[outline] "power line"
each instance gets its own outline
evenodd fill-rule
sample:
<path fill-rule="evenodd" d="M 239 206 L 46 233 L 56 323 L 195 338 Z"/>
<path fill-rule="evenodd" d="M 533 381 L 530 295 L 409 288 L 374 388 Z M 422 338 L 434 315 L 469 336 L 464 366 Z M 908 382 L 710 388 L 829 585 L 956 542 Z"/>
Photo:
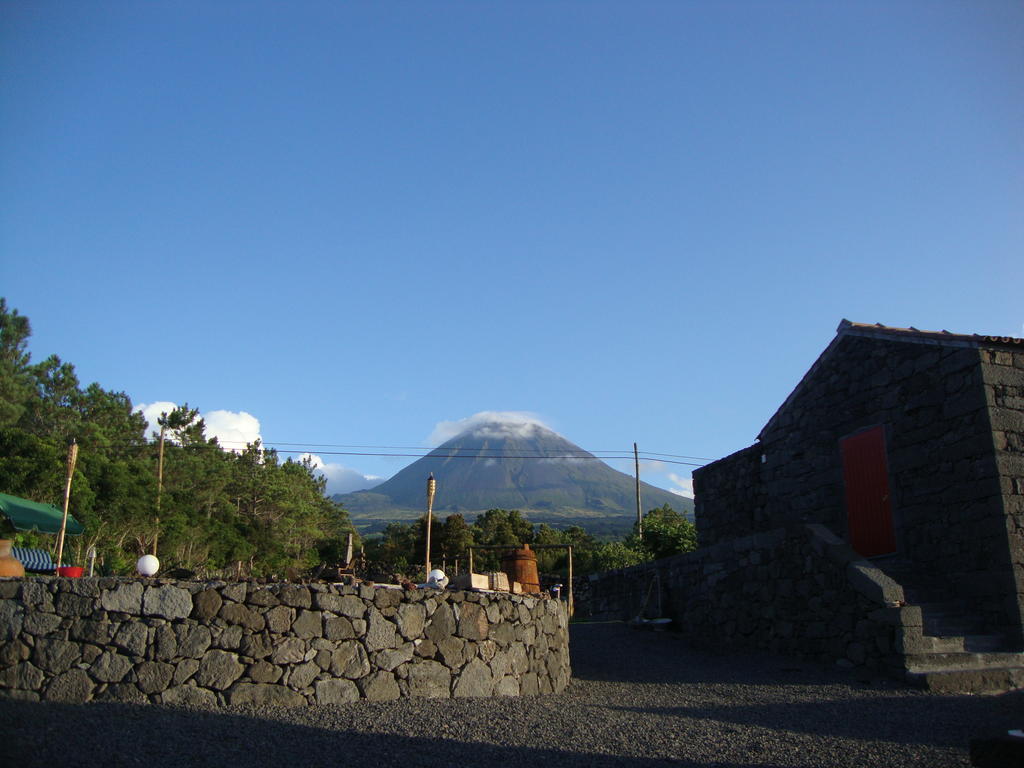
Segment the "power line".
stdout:
<path fill-rule="evenodd" d="M 260 440 L 260 447 L 280 454 L 295 455 L 314 452 L 319 456 L 351 456 L 397 458 L 423 458 L 430 457 L 436 460 L 491 458 L 495 459 L 550 460 L 630 460 L 634 458 L 632 452 L 608 450 L 590 451 L 583 449 L 561 451 L 557 453 L 525 452 L 506 454 L 501 448 L 481 447 L 440 451 L 436 448 L 429 448 L 417 446 L 395 446 L 305 443 Z M 685 455 L 640 451 L 642 458 L 667 464 L 698 467 L 714 459 Z M 204 443 L 194 443 L 185 447 L 195 450 L 247 447 L 254 443 L 235 440 L 222 440 L 218 438 L 216 444 Z M 364 448 L 373 450 L 322 450 L 325 448 Z M 280 448 L 276 446 L 295 446 L 292 448 Z"/>

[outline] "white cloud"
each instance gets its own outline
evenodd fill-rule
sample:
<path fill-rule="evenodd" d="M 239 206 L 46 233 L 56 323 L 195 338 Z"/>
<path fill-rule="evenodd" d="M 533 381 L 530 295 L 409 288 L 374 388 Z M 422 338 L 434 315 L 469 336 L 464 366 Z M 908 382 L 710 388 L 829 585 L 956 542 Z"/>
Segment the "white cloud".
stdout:
<path fill-rule="evenodd" d="M 690 499 L 694 498 L 693 481 L 691 478 L 686 478 L 674 473 L 668 473 L 668 477 L 676 487 L 667 489 L 673 493 Z"/>
<path fill-rule="evenodd" d="M 536 415 L 528 412 L 484 411 L 460 420 L 439 422 L 427 440 L 428 446 L 437 446 L 455 437 L 468 432 L 478 437 L 530 437 L 538 427 L 550 430 Z"/>
<path fill-rule="evenodd" d="M 308 453 L 298 456 L 299 462 L 307 458 L 316 472 L 327 479 L 327 494 L 336 494 L 345 493 L 372 488 L 382 482 L 383 478 L 371 475 L 365 475 L 356 470 L 334 463 L 326 463 L 319 455 Z"/>
<path fill-rule="evenodd" d="M 260 423 L 258 419 L 247 412 L 235 412 L 224 410 L 215 410 L 201 415 L 206 424 L 206 434 L 208 438 L 216 437 L 222 446 L 227 449 L 239 451 L 243 450 L 246 445 L 260 439 Z"/>
<path fill-rule="evenodd" d="M 246 444 L 261 440 L 259 419 L 246 412 L 235 412 L 224 410 L 215 410 L 199 415 L 204 419 L 206 427 L 205 434 L 207 438 L 216 437 L 224 449 L 239 451 L 243 450 Z M 149 404 L 140 404 L 134 409 L 142 413 L 147 420 L 150 434 L 160 431 L 157 420 L 162 413 L 168 413 L 178 407 L 175 403 L 167 401 L 159 401 Z"/>
<path fill-rule="evenodd" d="M 169 413 L 177 407 L 177 404 L 167 401 L 160 401 L 149 404 L 139 404 L 134 411 L 141 412 L 146 419 L 148 426 L 147 435 L 151 435 L 154 432 L 158 433 L 160 428 L 157 422 L 162 413 Z"/>

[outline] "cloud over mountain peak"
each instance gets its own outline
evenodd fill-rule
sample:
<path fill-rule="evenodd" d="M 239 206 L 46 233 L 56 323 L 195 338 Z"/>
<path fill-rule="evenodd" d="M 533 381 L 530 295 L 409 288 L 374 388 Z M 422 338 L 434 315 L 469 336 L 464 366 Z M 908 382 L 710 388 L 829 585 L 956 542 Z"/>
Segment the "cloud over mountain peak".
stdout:
<path fill-rule="evenodd" d="M 468 435 L 484 438 L 496 438 L 513 437 L 526 438 L 534 436 L 538 429 L 551 430 L 536 414 L 523 411 L 483 411 L 466 418 L 454 421 L 442 421 L 437 424 L 427 441 L 429 445 L 435 447 L 456 437 Z"/>

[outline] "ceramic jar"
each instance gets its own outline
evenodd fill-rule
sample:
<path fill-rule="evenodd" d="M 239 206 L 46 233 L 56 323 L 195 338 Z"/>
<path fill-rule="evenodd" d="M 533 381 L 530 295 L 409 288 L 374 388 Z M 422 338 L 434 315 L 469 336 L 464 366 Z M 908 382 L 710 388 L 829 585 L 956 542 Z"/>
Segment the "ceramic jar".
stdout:
<path fill-rule="evenodd" d="M 0 539 L 0 577 L 23 577 L 25 574 L 24 566 L 19 560 L 12 555 L 12 540 Z"/>

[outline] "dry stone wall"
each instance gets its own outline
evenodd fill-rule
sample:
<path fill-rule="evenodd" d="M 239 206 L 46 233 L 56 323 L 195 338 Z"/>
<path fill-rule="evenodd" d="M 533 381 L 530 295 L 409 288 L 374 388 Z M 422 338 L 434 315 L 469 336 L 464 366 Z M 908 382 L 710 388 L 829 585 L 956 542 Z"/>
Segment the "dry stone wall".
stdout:
<path fill-rule="evenodd" d="M 533 695 L 563 691 L 570 677 L 567 618 L 563 602 L 522 596 L 358 586 L 180 582 L 116 578 L 70 579 L 30 577 L 0 580 L 0 696 L 17 699 L 80 702 L 99 700 L 209 706 L 252 703 L 285 705 L 330 704 L 415 697 L 435 698 Z"/>
<path fill-rule="evenodd" d="M 921 638 L 921 609 L 903 607 L 903 589 L 819 524 L 789 526 L 734 539 L 692 552 L 629 568 L 580 578 L 574 585 L 578 619 L 671 618 L 673 628 L 684 633 L 692 643 L 718 648 L 751 648 L 878 673 L 900 670 L 912 642 Z"/>

